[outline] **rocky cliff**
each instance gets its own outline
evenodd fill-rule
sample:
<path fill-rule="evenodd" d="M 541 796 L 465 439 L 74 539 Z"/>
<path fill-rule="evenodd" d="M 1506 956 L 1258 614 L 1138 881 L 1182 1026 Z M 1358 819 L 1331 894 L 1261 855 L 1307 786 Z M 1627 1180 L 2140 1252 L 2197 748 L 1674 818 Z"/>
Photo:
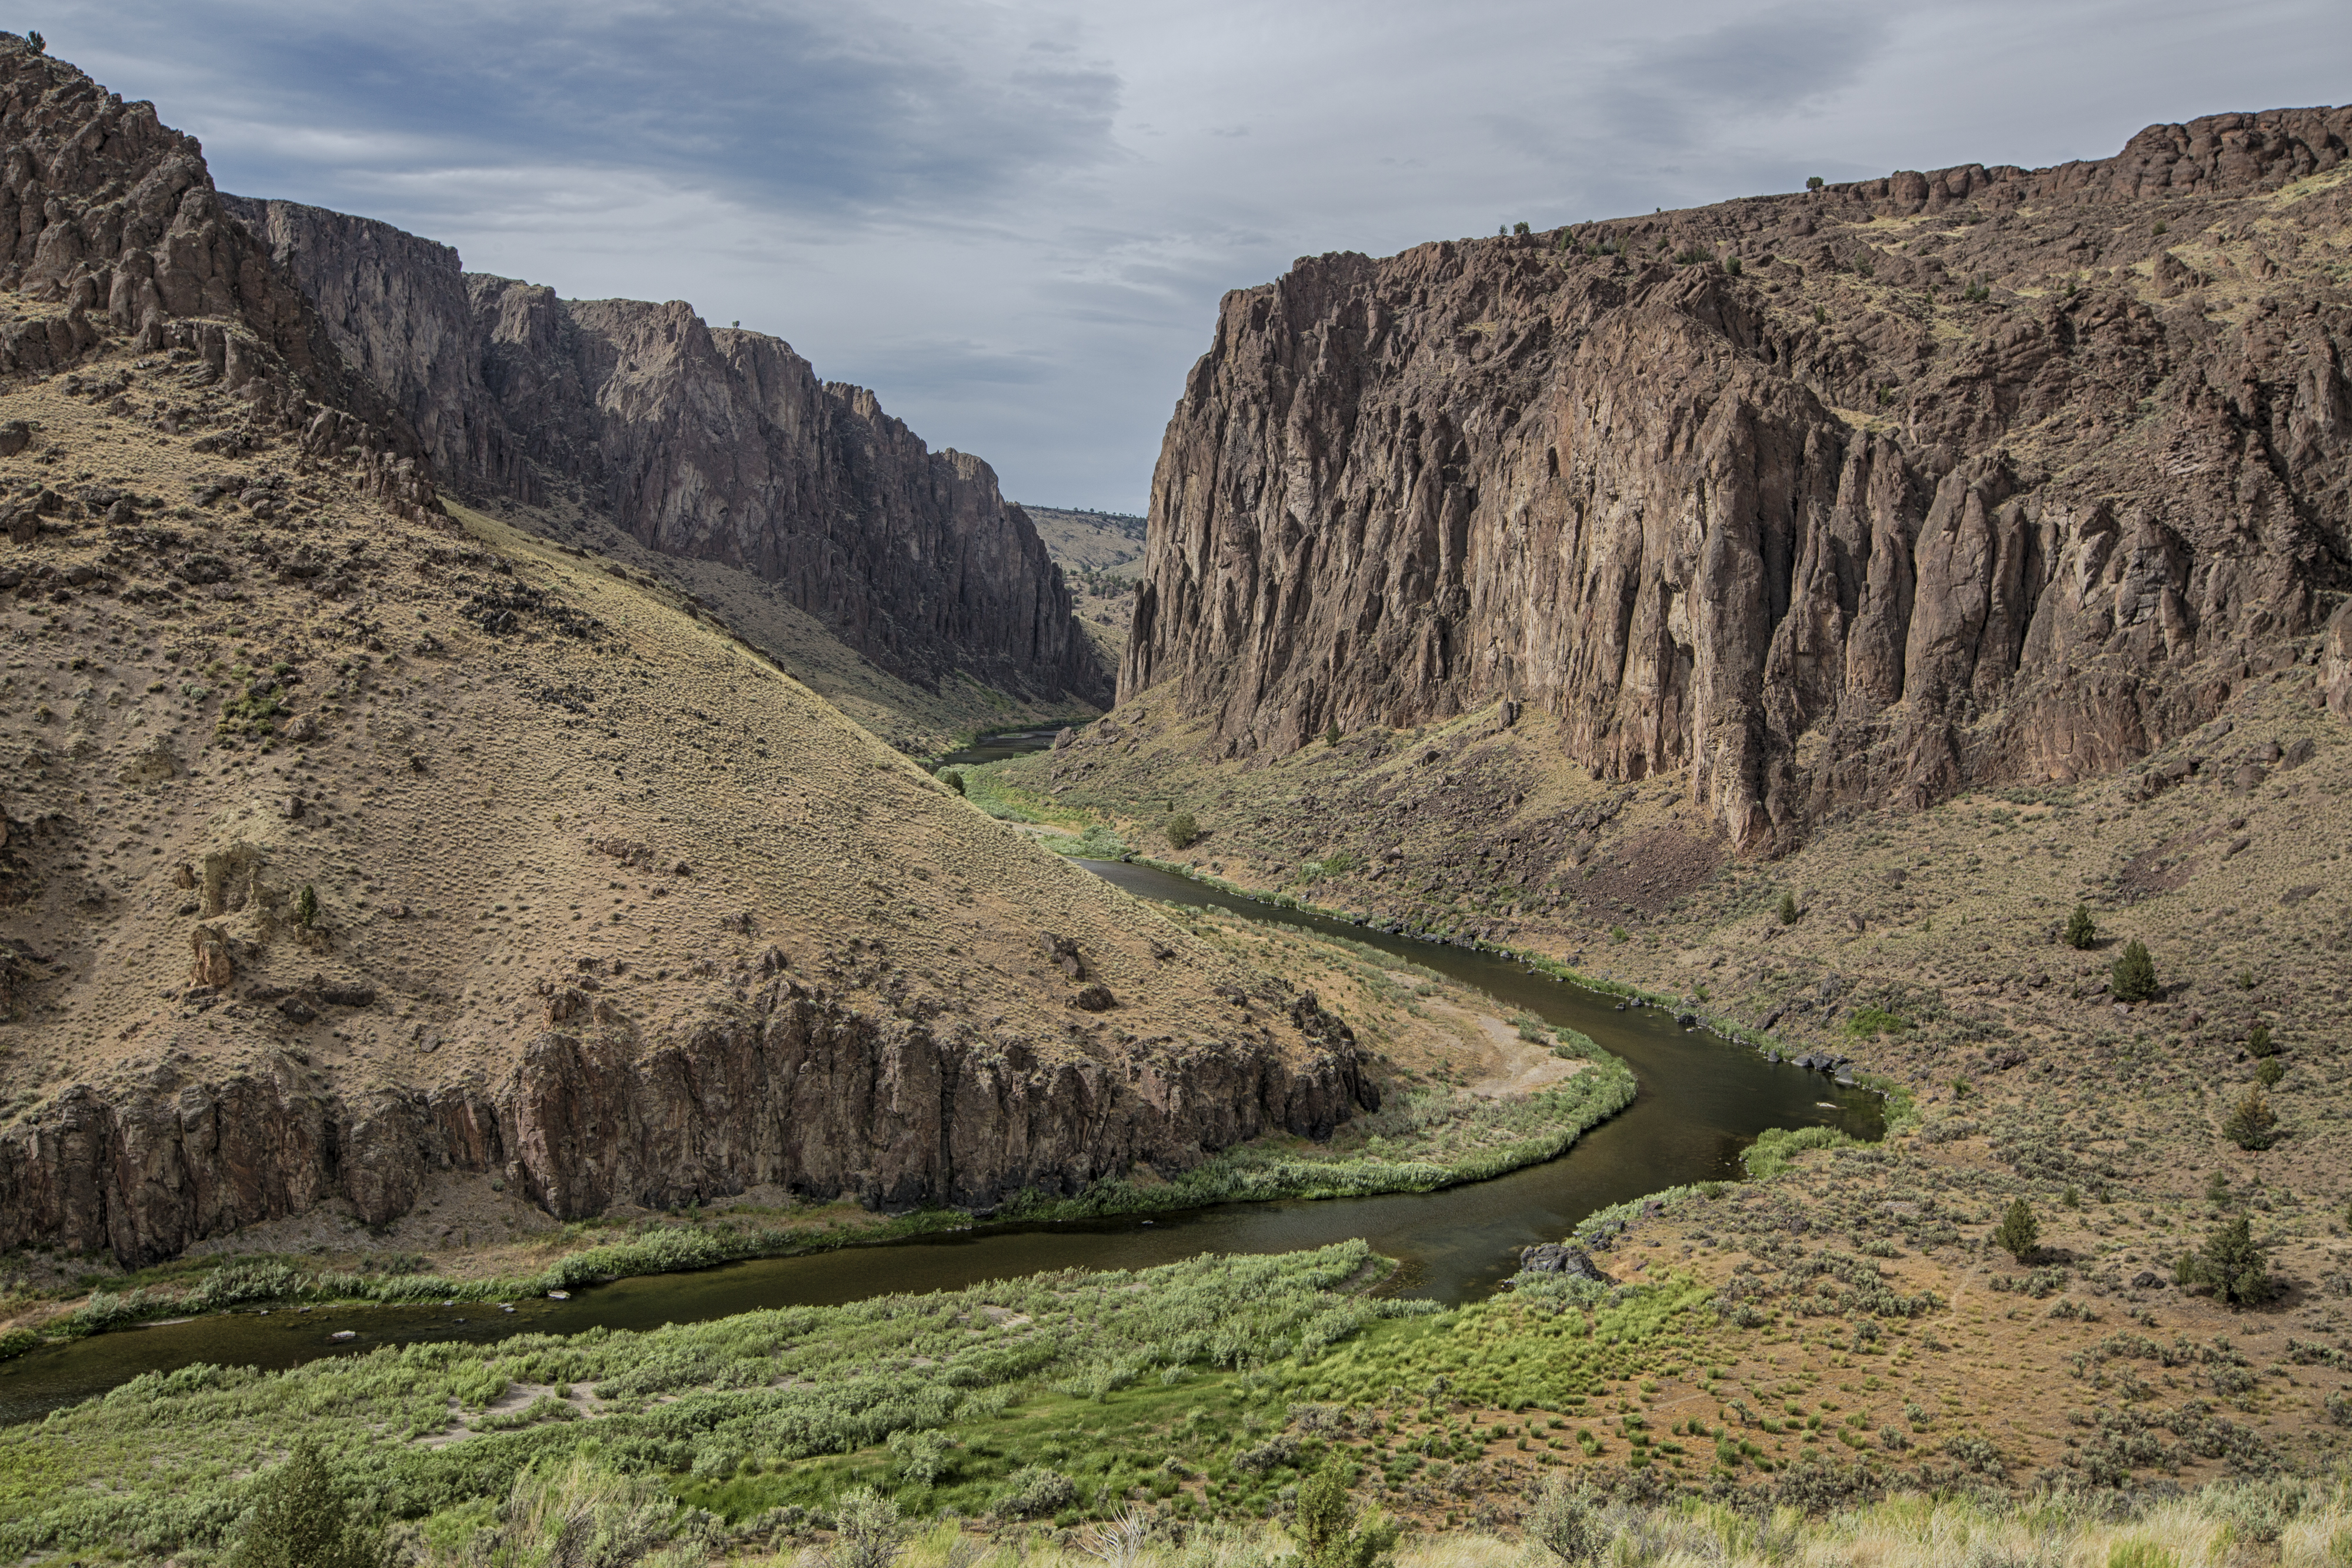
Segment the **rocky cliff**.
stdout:
<path fill-rule="evenodd" d="M 382 224 L 295 204 L 227 198 L 231 209 L 318 304 L 331 340 L 359 372 L 407 416 L 428 445 L 442 481 L 468 497 L 534 502 L 571 494 L 653 549 L 739 567 L 779 586 L 792 602 L 891 673 L 933 686 L 959 668 L 991 685 L 1046 699 L 1107 700 L 1111 687 L 1074 616 L 1070 595 L 1025 514 L 1003 499 L 986 463 L 951 449 L 934 453 L 862 388 L 822 382 L 786 342 L 760 333 L 709 327 L 683 302 L 565 301 L 546 287 L 460 271 L 457 252 Z"/>
<path fill-rule="evenodd" d="M 0 329 L 0 374 L 39 375 L 66 369 L 112 337 L 126 335 L 132 350 L 202 363 L 211 407 L 184 403 L 157 413 L 176 430 L 199 422 L 234 426 L 213 436 L 215 450 L 249 449 L 289 437 L 314 455 L 331 451 L 361 457 L 372 495 L 415 516 L 436 505 L 415 434 L 367 382 L 348 371 L 316 309 L 224 207 L 195 141 L 161 124 L 151 103 L 126 103 L 76 69 L 0 33 L 0 286 L 30 306 Z"/>
<path fill-rule="evenodd" d="M 2141 132 L 2116 159 L 2036 171 L 1974 165 L 1544 233 L 1303 260 L 1277 283 L 1229 295 L 1169 426 L 1153 486 L 1148 560 L 1120 680 L 1122 702 L 1165 683 L 1213 725 L 1221 755 L 1292 750 L 1329 727 L 1410 726 L 1508 697 L 1550 710 L 1569 757 L 1606 779 L 1675 772 L 1738 844 L 1782 845 L 1843 804 L 1935 800 L 1969 784 L 2074 778 L 2113 768 L 2204 720 L 2253 671 L 2324 656 L 2316 633 L 2341 600 L 2352 558 L 2352 420 L 2349 109 L 2222 116 Z"/>
<path fill-rule="evenodd" d="M 1114 1063 L 976 1039 L 967 1031 L 869 1014 L 787 977 L 767 981 L 734 1019 L 707 1023 L 650 1050 L 626 1030 L 595 1027 L 588 1004 L 572 1025 L 528 1032 L 520 1063 L 499 1085 L 325 1093 L 290 1060 L 218 1080 L 165 1058 L 131 1095 L 76 1086 L 32 1124 L 0 1133 L 0 1247 L 51 1243 L 136 1264 L 173 1256 L 189 1242 L 343 1200 L 363 1224 L 383 1225 L 408 1213 L 432 1174 L 454 1170 L 499 1177 L 560 1218 L 589 1218 L 617 1203 L 662 1207 L 720 1199 L 762 1184 L 820 1198 L 852 1196 L 873 1207 L 988 1206 L 1022 1190 L 1064 1195 L 1141 1161 L 1180 1171 L 1211 1150 L 1277 1130 L 1322 1136 L 1379 1095 L 1362 1074 L 1346 1028 L 1307 1005 L 1299 1010 L 1339 1048 L 1293 1061 L 1267 1037 L 1217 1049 L 1152 1048 Z"/>

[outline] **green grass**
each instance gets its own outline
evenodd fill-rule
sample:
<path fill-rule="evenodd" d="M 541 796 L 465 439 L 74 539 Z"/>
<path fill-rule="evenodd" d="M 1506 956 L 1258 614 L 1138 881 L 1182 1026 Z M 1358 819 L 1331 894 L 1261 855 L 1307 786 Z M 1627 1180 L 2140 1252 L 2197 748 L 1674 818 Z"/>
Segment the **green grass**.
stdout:
<path fill-rule="evenodd" d="M 1565 1154 L 1581 1134 L 1633 1102 L 1636 1085 L 1631 1070 L 1578 1035 L 1593 1064 L 1560 1082 L 1519 1100 L 1489 1100 L 1446 1089 L 1426 1090 L 1403 1097 L 1402 1103 L 1351 1122 L 1327 1145 L 1298 1139 L 1267 1139 L 1221 1153 L 1166 1182 L 1148 1186 L 1118 1177 L 1098 1182 L 1071 1198 L 1023 1195 L 1001 1210 L 1006 1218 L 1063 1219 L 1195 1207 L 1223 1202 L 1351 1197 L 1393 1192 L 1423 1192 L 1487 1178 Z"/>
<path fill-rule="evenodd" d="M 525 1468 L 593 1446 L 604 1461 L 629 1472 L 721 1485 L 886 1446 L 892 1433 L 984 1425 L 1011 1434 L 1074 1426 L 1078 1406 L 1132 1405 L 1140 1416 L 1179 1402 L 1154 1390 L 1187 1390 L 1192 1407 L 1270 1397 L 1281 1381 L 1266 1368 L 1304 1368 L 1371 1322 L 1435 1312 L 1432 1303 L 1381 1301 L 1360 1293 L 1385 1269 L 1360 1241 L 1274 1258 L 1208 1258 L 1133 1273 L 1059 1272 L 919 1297 L 887 1297 L 840 1307 L 784 1309 L 639 1333 L 518 1336 L 494 1344 L 418 1343 L 275 1373 L 200 1366 L 139 1377 L 99 1399 L 0 1432 L 0 1554 L 113 1548 L 146 1553 L 218 1545 L 248 1501 L 247 1474 L 278 1461 L 295 1432 L 316 1440 L 345 1483 L 395 1516 L 415 1519 L 498 1500 Z M 453 1409 L 478 1413 L 519 1385 L 591 1385 L 604 1406 L 595 1419 L 543 1420 L 428 1449 L 418 1440 L 453 1429 Z M 1007 1466 L 1044 1448 L 1018 1439 L 1000 1444 Z M 995 1484 L 1002 1469 L 974 1466 L 963 1484 Z"/>
<path fill-rule="evenodd" d="M 1778 1128 L 1767 1129 L 1739 1155 L 1744 1167 L 1754 1179 L 1761 1180 L 1775 1176 L 1787 1170 L 1794 1155 L 1809 1150 L 1852 1147 L 1855 1141 L 1838 1129 L 1823 1126 L 1811 1126 L 1794 1130 Z"/>

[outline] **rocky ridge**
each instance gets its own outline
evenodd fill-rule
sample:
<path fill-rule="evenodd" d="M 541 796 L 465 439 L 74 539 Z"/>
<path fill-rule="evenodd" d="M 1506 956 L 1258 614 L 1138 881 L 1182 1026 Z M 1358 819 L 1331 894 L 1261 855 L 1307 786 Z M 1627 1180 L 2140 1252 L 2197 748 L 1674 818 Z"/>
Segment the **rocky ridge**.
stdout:
<path fill-rule="evenodd" d="M 934 688 L 956 671 L 1044 700 L 1107 701 L 1111 684 L 1074 616 L 1070 593 L 1025 513 L 1003 498 L 992 469 L 969 453 L 930 450 L 866 389 L 824 381 L 785 341 L 756 332 L 709 326 L 683 301 L 564 300 L 548 287 L 462 271 L 456 251 L 381 223 L 287 202 L 226 198 L 226 205 L 316 302 L 334 346 L 422 434 L 443 482 L 478 503 L 537 503 L 568 494 L 646 545 L 675 556 L 722 562 L 772 582 L 847 644 L 893 674 Z"/>
<path fill-rule="evenodd" d="M 1165 685 L 1225 758 L 1286 754 L 1324 732 L 1438 721 L 1500 701 L 1548 710 L 1568 758 L 1608 780 L 1674 775 L 1734 845 L 1785 849 L 1827 816 L 1889 800 L 1922 806 L 1970 786 L 2105 774 L 2207 721 L 2248 678 L 2299 663 L 2341 666 L 2352 485 L 2352 294 L 2344 283 L 2352 109 L 2229 115 L 2145 131 L 2116 158 L 2039 171 L 1969 166 L 1539 233 L 1303 260 L 1279 282 L 1230 295 L 1170 424 L 1153 484 L 1150 548 L 1120 681 L 1122 704 Z"/>

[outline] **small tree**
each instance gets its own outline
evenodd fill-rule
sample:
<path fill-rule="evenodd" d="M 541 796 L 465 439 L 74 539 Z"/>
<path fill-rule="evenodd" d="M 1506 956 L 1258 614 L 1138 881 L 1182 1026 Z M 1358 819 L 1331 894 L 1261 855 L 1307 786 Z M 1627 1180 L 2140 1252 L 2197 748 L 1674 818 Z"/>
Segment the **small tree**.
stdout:
<path fill-rule="evenodd" d="M 2039 1231 L 2038 1219 L 2027 1200 L 2021 1196 L 2012 1201 L 1995 1233 L 1994 1241 L 2019 1261 L 2023 1262 L 2035 1252 Z"/>
<path fill-rule="evenodd" d="M 2219 1298 L 2233 1307 L 2268 1301 L 2274 1290 L 2267 1272 L 2265 1250 L 2252 1236 L 2250 1218 L 2242 1214 L 2214 1228 L 2200 1249 L 2185 1255 L 2176 1273 L 2181 1283 L 2210 1285 Z"/>
<path fill-rule="evenodd" d="M 2127 944 L 2112 966 L 2110 988 L 2112 993 L 2119 1001 L 2132 1002 L 2154 999 L 2160 992 L 2152 958 L 2144 944 L 2135 937 Z"/>
<path fill-rule="evenodd" d="M 2279 1049 L 2265 1023 L 2257 1021 L 2248 1035 L 2247 1049 L 2250 1054 L 2257 1058 L 2268 1058 L 2276 1055 Z"/>
<path fill-rule="evenodd" d="M 1547 1482 L 1526 1524 L 1526 1535 L 1549 1551 L 1565 1568 L 1581 1568 L 1601 1561 L 1612 1541 L 1599 1502 L 1587 1486 L 1556 1474 Z"/>
<path fill-rule="evenodd" d="M 2066 923 L 2063 937 L 2068 946 L 2078 950 L 2088 950 L 2095 945 L 2097 932 L 2095 921 L 2085 904 L 2078 904 Z"/>
<path fill-rule="evenodd" d="M 1335 718 L 1328 725 L 1323 737 L 1328 747 L 1336 747 L 1341 738 L 1340 727 Z"/>
<path fill-rule="evenodd" d="M 313 928 L 319 914 L 319 902 L 314 886 L 306 883 L 298 894 L 295 907 L 295 917 L 298 925 L 305 930 Z"/>
<path fill-rule="evenodd" d="M 255 1503 L 226 1560 L 228 1568 L 376 1568 L 383 1556 L 383 1531 L 356 1518 L 344 1493 L 333 1479 L 315 1445 L 304 1438 L 296 1443 L 287 1460 L 255 1483 Z"/>
<path fill-rule="evenodd" d="M 1164 833 L 1172 848 L 1181 851 L 1190 848 L 1199 839 L 1199 831 L 1194 817 L 1188 811 L 1176 811 L 1169 817 L 1164 825 Z"/>
<path fill-rule="evenodd" d="M 1793 925 L 1799 919 L 1801 913 L 1792 891 L 1784 890 L 1777 905 L 1777 916 L 1781 925 Z"/>
<path fill-rule="evenodd" d="M 935 776 L 941 783 L 960 796 L 967 793 L 965 776 L 961 769 L 953 768 L 941 768 Z"/>
<path fill-rule="evenodd" d="M 2263 1059 L 2257 1066 L 2255 1071 L 2256 1082 L 2263 1089 L 2273 1088 L 2283 1080 L 2286 1071 L 2284 1064 L 2274 1057 Z"/>
<path fill-rule="evenodd" d="M 26 44 L 31 53 L 37 56 L 46 54 L 46 43 L 43 35 L 37 30 L 28 30 L 25 36 Z"/>
<path fill-rule="evenodd" d="M 2222 1133 L 2242 1148 L 2252 1151 L 2269 1149 L 2277 1140 L 2278 1118 L 2268 1103 L 2260 1088 L 2256 1088 L 2236 1104 L 2223 1122 Z"/>
<path fill-rule="evenodd" d="M 1823 188 L 1825 183 L 1824 178 L 1816 174 L 1807 177 L 1806 187 L 1809 191 L 1818 191 Z"/>
<path fill-rule="evenodd" d="M 1375 1511 L 1360 1530 L 1356 1529 L 1356 1513 L 1342 1460 L 1328 1463 L 1298 1489 L 1296 1521 L 1304 1568 L 1375 1568 L 1391 1561 L 1401 1531 Z"/>

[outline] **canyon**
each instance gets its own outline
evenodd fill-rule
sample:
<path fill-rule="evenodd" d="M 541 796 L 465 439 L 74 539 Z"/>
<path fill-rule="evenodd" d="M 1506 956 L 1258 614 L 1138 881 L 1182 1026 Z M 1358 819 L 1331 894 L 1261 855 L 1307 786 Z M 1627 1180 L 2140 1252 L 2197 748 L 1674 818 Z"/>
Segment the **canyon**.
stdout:
<path fill-rule="evenodd" d="M 1265 760 L 1326 735 L 1443 722 L 1494 704 L 1550 716 L 1559 758 L 1609 782 L 1667 776 L 1738 851 L 1786 851 L 1829 817 L 1891 800 L 1917 809 L 1969 788 L 2096 779 L 2205 724 L 2247 680 L 2304 664 L 2345 690 L 2345 590 L 2352 562 L 2352 295 L 2345 281 L 2352 109 L 2241 113 L 2148 129 L 2113 159 L 2037 170 L 1972 165 L 1539 232 L 1303 259 L 1277 282 L 1229 294 L 1168 428 L 1153 483 L 1149 547 L 1120 674 L 1120 702 L 1206 723 L 1210 756 Z"/>

